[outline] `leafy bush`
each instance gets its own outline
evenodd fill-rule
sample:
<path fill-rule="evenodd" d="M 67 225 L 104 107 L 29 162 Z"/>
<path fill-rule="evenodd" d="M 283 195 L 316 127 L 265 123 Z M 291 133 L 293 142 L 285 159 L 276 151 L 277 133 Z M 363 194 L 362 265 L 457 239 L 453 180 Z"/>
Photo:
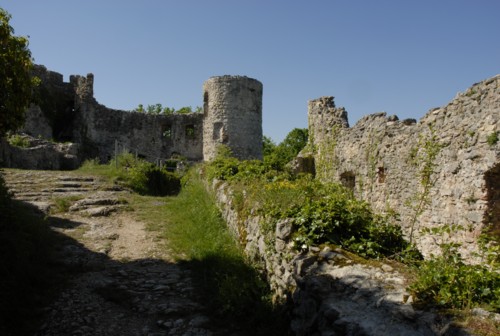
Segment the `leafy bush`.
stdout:
<path fill-rule="evenodd" d="M 135 157 L 132 153 L 125 152 L 115 157 L 108 165 L 101 165 L 97 159 L 85 161 L 82 165 L 79 170 L 88 173 L 97 173 L 103 175 L 128 187 L 140 194 L 145 195 L 162 196 L 175 195 L 180 191 L 181 185 L 180 179 L 178 175 L 169 171 L 165 168 L 160 168 L 153 164 L 142 159 Z"/>
<path fill-rule="evenodd" d="M 405 251 L 411 249 L 411 245 L 405 241 L 400 227 L 389 223 L 385 217 L 375 215 L 367 203 L 355 199 L 351 191 L 338 184 L 330 184 L 315 188 L 303 205 L 295 205 L 282 215 L 292 219 L 296 230 L 295 237 L 295 243 L 298 248 L 304 248 L 311 245 L 319 245 L 325 243 L 331 243 L 368 258 L 378 258 L 399 255 Z"/>
<path fill-rule="evenodd" d="M 233 157 L 233 154 L 229 147 L 224 145 L 220 145 L 217 149 L 217 151 L 215 159 L 205 166 L 205 171 L 209 180 L 217 179 L 220 180 L 229 180 L 238 173 L 239 169 L 240 162 L 237 158 Z"/>
<path fill-rule="evenodd" d="M 10 145 L 17 147 L 23 148 L 27 148 L 30 147 L 30 143 L 29 139 L 21 135 L 17 134 L 12 134 L 14 135 L 10 135 L 7 139 Z"/>
<path fill-rule="evenodd" d="M 21 36 L 15 36 L 13 27 L 10 24 L 11 15 L 1 7 L 0 9 L 0 41 L 1 49 L 0 58 L 1 62 L 0 71 L 0 136 L 3 136 L 8 131 L 14 130 L 23 125 L 25 111 L 31 101 L 33 89 L 39 81 L 39 79 L 31 75 L 33 64 L 31 53 L 28 47 L 29 43 L 28 38 Z"/>
<path fill-rule="evenodd" d="M 153 165 L 148 165 L 143 169 L 143 173 L 146 177 L 146 184 L 145 193 L 149 195 L 158 196 L 162 196 L 173 195 L 178 194 L 181 188 L 180 178 L 175 174 L 159 168 Z"/>
<path fill-rule="evenodd" d="M 286 173 L 271 169 L 260 161 L 240 161 L 231 157 L 225 150 L 206 166 L 208 179 L 215 178 L 228 181 L 232 184 L 235 205 L 243 215 L 256 210 L 265 216 L 277 220 L 283 218 L 292 218 L 294 226 L 294 243 L 298 249 L 326 243 L 339 245 L 348 250 L 368 258 L 392 257 L 421 259 L 421 255 L 404 238 L 400 227 L 392 224 L 387 218 L 373 214 L 368 203 L 356 200 L 352 192 L 339 184 L 322 184 L 310 175 L 292 176 Z M 273 231 L 272 220 L 270 220 L 271 225 L 267 225 L 265 229 Z"/>
<path fill-rule="evenodd" d="M 445 244 L 442 255 L 421 262 L 418 268 L 416 280 L 409 288 L 414 295 L 421 303 L 434 305 L 446 308 L 469 309 L 479 305 L 485 305 L 490 309 L 496 312 L 500 312 L 500 274 L 498 269 L 493 269 L 485 265 L 472 265 L 464 263 L 460 254 L 457 250 L 458 245 L 450 244 Z"/>
<path fill-rule="evenodd" d="M 124 184 L 140 194 L 147 195 L 164 196 L 177 194 L 180 190 L 180 180 L 177 175 L 160 168 L 153 164 L 144 160 L 137 158 L 132 153 L 122 153 L 115 158 L 110 164 L 111 169 L 117 169 L 117 180 L 122 180 Z"/>
<path fill-rule="evenodd" d="M 308 141 L 308 130 L 296 128 L 289 132 L 283 141 L 277 145 L 274 144 L 271 139 L 264 137 L 263 142 L 263 146 L 264 162 L 267 167 L 274 170 L 283 171 L 288 163 L 293 160 L 306 145 Z"/>

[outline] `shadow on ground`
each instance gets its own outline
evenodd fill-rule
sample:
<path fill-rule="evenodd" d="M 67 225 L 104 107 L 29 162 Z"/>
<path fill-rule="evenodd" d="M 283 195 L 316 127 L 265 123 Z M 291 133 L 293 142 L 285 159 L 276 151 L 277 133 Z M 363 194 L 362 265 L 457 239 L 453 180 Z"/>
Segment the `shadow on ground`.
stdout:
<path fill-rule="evenodd" d="M 226 260 L 214 260 L 186 262 L 179 264 L 155 259 L 146 259 L 123 262 L 110 259 L 106 254 L 91 251 L 79 242 L 58 231 L 62 228 L 78 228 L 81 223 L 45 215 L 28 203 L 12 200 L 12 212 L 1 218 L 6 221 L 0 225 L 0 334 L 5 336 L 34 335 L 146 335 L 150 336 L 171 335 L 288 335 L 286 319 L 279 318 L 267 307 L 259 306 L 259 302 L 248 302 L 250 314 L 243 316 L 223 307 L 218 307 L 216 302 L 206 295 L 206 290 L 214 279 L 203 277 L 204 269 L 215 265 L 223 267 Z M 239 290 L 237 284 L 227 282 Z"/>

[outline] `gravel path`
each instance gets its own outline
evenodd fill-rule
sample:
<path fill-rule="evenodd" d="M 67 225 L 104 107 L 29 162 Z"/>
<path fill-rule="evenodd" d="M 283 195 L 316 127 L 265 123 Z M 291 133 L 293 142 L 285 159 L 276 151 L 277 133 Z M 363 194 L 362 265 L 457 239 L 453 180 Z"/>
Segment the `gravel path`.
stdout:
<path fill-rule="evenodd" d="M 4 170 L 4 177 L 15 198 L 31 204 L 50 217 L 54 230 L 68 238 L 58 252 L 58 261 L 73 271 L 74 276 L 52 305 L 46 308 L 46 320 L 36 335 L 42 336 L 69 335 L 139 335 L 149 336 L 172 335 L 238 335 L 229 331 L 213 327 L 202 303 L 197 301 L 189 271 L 173 261 L 164 248 L 159 248 L 153 233 L 145 231 L 145 224 L 134 219 L 126 209 L 125 199 L 128 192 L 106 184 L 98 178 L 54 171 L 34 171 Z M 70 204 L 68 211 L 56 213 L 61 199 Z"/>

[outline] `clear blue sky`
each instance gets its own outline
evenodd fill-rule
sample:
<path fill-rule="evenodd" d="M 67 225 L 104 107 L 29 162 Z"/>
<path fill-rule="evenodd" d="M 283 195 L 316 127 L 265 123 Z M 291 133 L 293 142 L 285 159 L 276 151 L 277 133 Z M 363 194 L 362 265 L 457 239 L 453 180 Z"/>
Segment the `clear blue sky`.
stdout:
<path fill-rule="evenodd" d="M 381 111 L 404 118 L 420 118 L 431 108 L 447 104 L 458 92 L 466 90 L 472 84 L 500 73 L 500 0 L 323 0 L 253 0 L 249 1 L 223 0 L 0 0 L 0 5 L 13 15 L 12 23 L 17 35 L 30 35 L 30 50 L 36 62 L 64 75 L 66 81 L 72 73 L 85 75 L 91 71 L 95 76 L 95 96 L 99 102 L 111 108 L 130 110 L 138 105 L 159 103 L 177 108 L 202 105 L 202 83 L 211 76 L 228 74 L 249 76 L 260 80 L 264 86 L 263 115 L 263 132 L 279 143 L 294 127 L 307 128 L 307 101 L 325 95 L 335 96 L 336 105 L 347 108 L 351 125 L 364 115 Z"/>

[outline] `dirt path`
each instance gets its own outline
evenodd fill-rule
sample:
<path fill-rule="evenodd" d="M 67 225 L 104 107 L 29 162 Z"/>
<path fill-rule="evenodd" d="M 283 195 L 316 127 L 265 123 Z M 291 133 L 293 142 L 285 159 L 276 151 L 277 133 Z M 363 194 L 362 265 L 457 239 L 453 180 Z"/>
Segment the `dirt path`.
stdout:
<path fill-rule="evenodd" d="M 31 204 L 48 217 L 53 230 L 67 238 L 59 250 L 57 258 L 60 263 L 74 272 L 74 276 L 66 288 L 52 305 L 46 309 L 46 320 L 36 335 L 140 335 L 148 336 L 171 335 L 238 335 L 224 330 L 214 330 L 202 304 L 196 300 L 189 270 L 175 263 L 169 255 L 155 243 L 155 235 L 145 230 L 145 224 L 134 219 L 124 202 L 128 192 L 108 185 L 99 178 L 59 172 L 4 170 L 4 177 L 15 198 Z"/>

